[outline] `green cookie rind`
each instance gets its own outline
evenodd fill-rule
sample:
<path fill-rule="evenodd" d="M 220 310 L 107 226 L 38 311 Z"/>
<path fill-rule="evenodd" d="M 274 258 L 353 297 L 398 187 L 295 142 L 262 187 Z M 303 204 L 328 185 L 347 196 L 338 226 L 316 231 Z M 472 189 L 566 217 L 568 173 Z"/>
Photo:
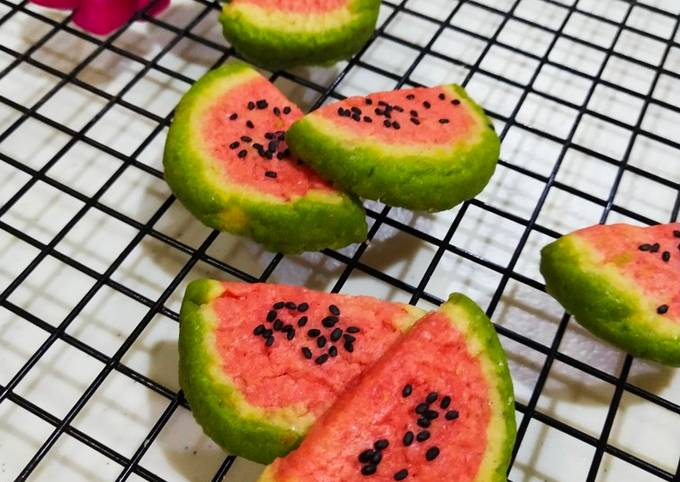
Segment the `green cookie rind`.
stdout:
<path fill-rule="evenodd" d="M 576 321 L 597 336 L 622 349 L 636 357 L 652 360 L 669 366 L 680 366 L 680 328 L 675 336 L 659 331 L 659 323 L 665 323 L 656 314 L 650 314 L 650 309 L 644 307 L 643 292 L 623 290 L 602 273 L 597 264 L 589 260 L 580 248 L 574 244 L 572 235 L 567 235 L 545 246 L 542 251 L 540 269 L 546 283 L 546 290 L 570 313 L 575 317 Z"/>
<path fill-rule="evenodd" d="M 180 101 L 167 137 L 163 161 L 166 180 L 175 195 L 190 212 L 206 225 L 218 230 L 249 236 L 270 250 L 285 253 L 297 253 L 328 248 L 339 248 L 365 239 L 367 230 L 363 208 L 355 198 L 337 192 L 328 194 L 310 193 L 289 202 L 285 202 L 241 190 L 239 186 L 221 182 L 219 172 L 212 166 L 213 160 L 197 146 L 191 120 L 192 109 L 201 96 L 210 90 L 214 81 L 250 68 L 244 64 L 236 63 L 214 70 L 196 82 Z"/>
<path fill-rule="evenodd" d="M 516 436 L 515 401 L 512 381 L 506 355 L 491 321 L 480 307 L 468 297 L 460 293 L 453 293 L 443 307 L 447 305 L 462 309 L 466 314 L 466 320 L 468 324 L 467 338 L 474 338 L 482 345 L 483 356 L 493 368 L 496 389 L 502 402 L 501 415 L 504 424 L 502 440 L 498 444 L 498 459 L 493 460 L 492 467 L 493 471 L 489 478 L 480 479 L 478 474 L 475 480 L 487 480 L 491 482 L 505 482 L 507 478 L 507 470 L 509 466 Z M 455 317 L 450 317 L 453 324 L 457 325 Z"/>
<path fill-rule="evenodd" d="M 441 150 L 433 154 L 425 152 L 399 153 L 385 151 L 380 143 L 352 145 L 318 128 L 312 114 L 300 119 L 288 129 L 287 142 L 292 152 L 303 159 L 319 173 L 339 186 L 361 197 L 379 200 L 387 204 L 416 210 L 437 211 L 449 209 L 465 200 L 472 199 L 484 189 L 494 172 L 500 153 L 500 141 L 495 132 L 486 125 L 492 123 L 480 107 L 469 98 L 461 86 L 452 85 L 466 105 L 478 115 L 483 128 L 478 137 L 471 142 L 462 141 L 455 149 L 447 151 L 443 156 Z"/>
<path fill-rule="evenodd" d="M 236 388 L 215 377 L 215 372 L 221 371 L 220 360 L 214 356 L 212 347 L 207 346 L 214 329 L 212 318 L 203 311 L 210 302 L 222 294 L 223 289 L 220 283 L 212 280 L 196 280 L 188 285 L 180 313 L 179 358 L 179 376 L 180 384 L 194 416 L 208 436 L 227 451 L 256 462 L 266 464 L 283 455 L 299 445 L 303 435 L 269 423 L 264 418 L 246 418 L 227 402 L 237 392 Z"/>
<path fill-rule="evenodd" d="M 273 70 L 302 65 L 328 64 L 349 58 L 362 47 L 374 32 L 380 5 L 380 0 L 350 0 L 349 7 L 352 14 L 352 21 L 321 32 L 287 31 L 267 27 L 265 22 L 254 22 L 234 9 L 229 0 L 226 1 L 219 19 L 222 24 L 224 37 L 247 59 L 256 64 Z"/>

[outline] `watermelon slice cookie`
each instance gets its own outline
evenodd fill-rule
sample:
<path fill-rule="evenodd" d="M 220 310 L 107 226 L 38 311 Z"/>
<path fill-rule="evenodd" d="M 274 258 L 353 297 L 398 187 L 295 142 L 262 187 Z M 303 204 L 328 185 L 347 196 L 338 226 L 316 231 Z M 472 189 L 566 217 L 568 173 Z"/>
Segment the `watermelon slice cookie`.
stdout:
<path fill-rule="evenodd" d="M 514 399 L 506 358 L 491 323 L 479 307 L 463 295 L 455 294 L 440 309 L 425 316 L 362 375 L 358 383 L 348 389 L 320 419 L 296 451 L 270 465 L 258 482 L 324 482 L 369 480 L 377 482 L 412 480 L 423 482 L 504 482 L 515 436 Z"/>
<path fill-rule="evenodd" d="M 494 171 L 499 156 L 500 142 L 489 119 L 459 85 L 447 85 L 433 88 L 417 88 L 372 94 L 367 97 L 352 97 L 340 102 L 326 105 L 293 124 L 287 133 L 287 141 L 292 151 L 307 162 L 325 177 L 362 197 L 380 200 L 391 205 L 421 210 L 436 211 L 447 209 L 478 194 L 488 182 Z"/>
<path fill-rule="evenodd" d="M 586 329 L 635 356 L 674 366 L 680 366 L 680 223 L 640 227 L 622 224 L 593 226 L 569 234 L 542 248 L 541 271 L 546 281 L 546 288 Z"/>
<path fill-rule="evenodd" d="M 360 49 L 374 32 L 381 0 L 227 0 L 220 17 L 225 38 L 247 59 L 270 69 L 284 68 L 300 65 L 325 64 L 348 58 Z"/>
<path fill-rule="evenodd" d="M 210 280 L 198 280 L 189 284 L 180 313 L 180 382 L 196 419 L 210 437 L 227 451 L 261 463 L 268 463 L 297 446 L 309 428 L 353 379 L 376 360 L 423 312 L 417 308 L 407 305 L 382 301 L 369 297 L 321 293 L 298 287 L 267 284 L 224 283 Z"/>
<path fill-rule="evenodd" d="M 184 96 L 179 104 L 166 141 L 164 158 L 165 178 L 179 200 L 203 223 L 218 230 L 247 235 L 274 251 L 293 253 L 330 247 L 337 248 L 366 239 L 366 224 L 363 209 L 355 199 L 337 190 L 291 154 L 284 140 L 285 132 L 289 125 L 302 115 L 299 109 L 258 72 L 244 64 L 236 63 L 212 71 L 199 80 Z"/>

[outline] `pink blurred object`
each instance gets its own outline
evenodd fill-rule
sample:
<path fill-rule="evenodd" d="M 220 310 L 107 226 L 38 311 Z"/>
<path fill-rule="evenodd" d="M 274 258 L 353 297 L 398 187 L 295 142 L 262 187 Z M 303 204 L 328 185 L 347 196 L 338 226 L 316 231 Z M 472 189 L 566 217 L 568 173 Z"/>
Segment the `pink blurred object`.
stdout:
<path fill-rule="evenodd" d="M 135 13 L 148 5 L 153 0 L 31 0 L 32 2 L 46 7 L 62 9 L 74 9 L 73 21 L 82 28 L 97 35 L 105 35 L 115 30 L 126 23 Z M 170 0 L 157 0 L 147 12 L 151 15 L 155 15 L 161 12 L 170 4 Z"/>

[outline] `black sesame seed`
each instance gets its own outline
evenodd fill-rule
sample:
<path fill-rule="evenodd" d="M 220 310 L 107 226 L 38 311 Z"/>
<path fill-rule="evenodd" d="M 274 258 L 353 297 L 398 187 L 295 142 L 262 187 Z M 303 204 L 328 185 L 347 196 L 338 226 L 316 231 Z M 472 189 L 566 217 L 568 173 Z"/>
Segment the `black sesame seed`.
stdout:
<path fill-rule="evenodd" d="M 290 114 L 292 110 L 291 107 L 288 106 L 284 107 L 283 112 L 283 113 L 287 115 L 288 114 Z"/>
<path fill-rule="evenodd" d="M 457 419 L 459 415 L 458 411 L 454 410 L 450 410 L 452 411 L 448 411 L 445 416 L 446 420 L 453 420 Z"/>
<path fill-rule="evenodd" d="M 417 405 L 415 409 L 415 413 L 420 415 L 421 414 L 428 410 L 428 404 L 426 403 L 421 403 Z"/>
<path fill-rule="evenodd" d="M 393 475 L 394 480 L 399 481 L 403 480 L 408 477 L 408 470 L 406 469 L 402 469 L 397 472 Z"/>
<path fill-rule="evenodd" d="M 668 262 L 669 261 L 671 257 L 671 253 L 667 251 L 664 251 L 662 255 L 662 258 L 664 262 Z"/>
<path fill-rule="evenodd" d="M 320 335 L 321 334 L 320 330 L 316 329 L 310 329 L 309 331 L 308 329 L 307 335 L 312 338 L 314 338 Z"/>
<path fill-rule="evenodd" d="M 418 117 L 418 112 L 415 110 L 411 110 L 410 113 L 411 116 L 414 117 Z"/>
<path fill-rule="evenodd" d="M 360 332 L 360 330 L 359 328 L 354 326 L 351 326 L 346 329 L 347 334 L 348 333 L 356 333 Z"/>
<path fill-rule="evenodd" d="M 327 341 L 325 337 L 326 336 L 321 336 L 316 339 L 316 343 L 319 348 L 323 348 L 326 345 Z"/>
<path fill-rule="evenodd" d="M 335 346 L 331 346 L 328 351 L 328 354 L 332 357 L 336 357 L 338 353 L 338 351 L 336 347 Z"/>
<path fill-rule="evenodd" d="M 439 413 L 433 410 L 426 410 L 428 411 L 424 412 L 423 417 L 424 417 L 430 420 L 433 420 L 439 417 Z"/>
<path fill-rule="evenodd" d="M 384 106 L 388 106 L 388 103 L 382 100 L 380 100 L 379 99 L 378 104 Z"/>
<path fill-rule="evenodd" d="M 383 123 L 385 127 L 390 128 L 392 124 L 390 120 L 386 119 Z"/>
<path fill-rule="evenodd" d="M 252 140 L 252 138 L 248 136 L 241 136 L 241 141 L 248 143 L 250 143 Z"/>
<path fill-rule="evenodd" d="M 448 124 L 450 122 L 449 119 L 441 118 L 443 119 L 439 119 L 439 123 L 442 124 Z"/>
<path fill-rule="evenodd" d="M 303 354 L 303 356 L 307 359 L 311 359 L 313 355 L 311 349 L 307 347 L 303 347 L 301 350 Z"/>
<path fill-rule="evenodd" d="M 367 463 L 372 459 L 374 452 L 374 451 L 370 449 L 365 449 L 367 450 L 362 451 L 358 457 L 359 462 L 363 463 Z"/>
<path fill-rule="evenodd" d="M 232 113 L 229 117 L 230 121 L 231 119 L 232 121 L 237 119 L 238 118 L 238 114 L 236 113 Z"/>
<path fill-rule="evenodd" d="M 354 121 L 359 122 L 361 121 L 361 115 L 357 113 L 355 113 L 351 116 Z"/>
<path fill-rule="evenodd" d="M 304 312 L 308 310 L 309 306 L 307 303 L 300 303 L 297 308 L 299 312 Z"/>
<path fill-rule="evenodd" d="M 295 336 L 295 329 L 290 325 L 289 325 L 285 328 L 289 328 L 287 332 L 287 338 L 288 340 L 292 340 Z"/>
<path fill-rule="evenodd" d="M 436 392 L 431 392 L 427 395 L 426 400 L 426 402 L 429 404 L 433 403 L 437 400 L 438 396 L 438 393 Z"/>
<path fill-rule="evenodd" d="M 674 230 L 673 232 L 673 236 L 677 238 L 680 238 L 680 230 Z"/>
<path fill-rule="evenodd" d="M 265 176 L 271 178 L 275 178 L 277 177 L 277 173 L 272 171 L 267 171 L 266 173 L 265 171 Z"/>
<path fill-rule="evenodd" d="M 240 152 L 239 150 L 238 157 L 241 158 L 245 158 L 247 155 L 247 151 L 245 150 L 241 150 Z"/>
<path fill-rule="evenodd" d="M 368 123 L 372 123 L 372 118 L 368 116 L 364 116 L 363 118 L 364 122 Z"/>
<path fill-rule="evenodd" d="M 322 321 L 322 325 L 327 328 L 331 328 L 332 327 L 339 321 L 337 317 L 333 316 L 327 316 L 329 317 L 325 317 Z"/>
<path fill-rule="evenodd" d="M 264 157 L 269 160 L 271 160 L 273 157 L 273 153 L 269 151 L 268 151 L 264 153 Z M 273 173 L 274 175 L 269 177 L 276 177 L 276 173 L 274 171 Z"/>
<path fill-rule="evenodd" d="M 411 94 L 408 94 L 406 97 L 406 99 L 411 100 L 415 99 L 415 95 Z"/>
<path fill-rule="evenodd" d="M 279 301 L 279 302 L 274 303 L 272 307 L 277 310 L 280 309 L 281 309 L 285 306 L 285 302 L 283 301 Z"/>
<path fill-rule="evenodd" d="M 330 337 L 331 341 L 335 342 L 341 338 L 343 333 L 342 329 L 338 328 L 335 328 L 331 334 Z"/>
<path fill-rule="evenodd" d="M 398 112 L 404 112 L 404 111 L 403 107 L 399 106 L 400 105 L 395 105 L 394 107 L 393 105 L 393 109 Z"/>
<path fill-rule="evenodd" d="M 285 308 L 292 310 L 295 310 L 297 307 L 296 303 L 295 303 L 291 301 L 285 303 Z"/>
<path fill-rule="evenodd" d="M 419 418 L 417 421 L 417 425 L 423 428 L 429 428 L 431 424 L 430 420 L 429 420 L 425 418 Z"/>
<path fill-rule="evenodd" d="M 440 452 L 440 450 L 438 447 L 434 446 L 427 450 L 425 457 L 427 461 L 431 461 L 435 460 L 438 456 Z"/>
<path fill-rule="evenodd" d="M 282 320 L 278 319 L 276 319 L 273 324 L 273 329 L 277 331 L 279 330 L 283 327 L 283 323 Z"/>
<path fill-rule="evenodd" d="M 428 109 L 432 106 L 431 105 L 428 101 L 424 101 L 423 103 L 423 107 L 427 109 Z"/>
<path fill-rule="evenodd" d="M 445 100 L 446 97 L 444 93 L 440 93 L 438 96 L 439 99 L 441 100 Z"/>
<path fill-rule="evenodd" d="M 385 108 L 385 112 L 388 113 L 394 110 L 394 107 L 390 105 L 387 105 L 386 103 Z"/>
<path fill-rule="evenodd" d="M 266 338 L 267 338 L 273 335 L 274 331 L 270 329 L 266 329 L 262 334 L 263 337 Z"/>
<path fill-rule="evenodd" d="M 271 322 L 275 320 L 277 315 L 277 311 L 275 310 L 270 310 L 267 315 L 265 319 L 269 322 Z"/>
<path fill-rule="evenodd" d="M 246 122 L 246 126 L 249 128 L 254 128 L 254 125 L 252 121 L 249 120 Z"/>
<path fill-rule="evenodd" d="M 253 330 L 253 334 L 257 336 L 261 335 L 265 330 L 266 329 L 264 325 L 260 324 Z"/>
<path fill-rule="evenodd" d="M 259 143 L 254 143 L 253 146 L 253 148 L 257 149 L 258 151 L 262 151 L 263 149 L 263 145 Z"/>
<path fill-rule="evenodd" d="M 382 453 L 379 451 L 375 451 L 371 460 L 372 463 L 376 465 L 377 465 L 381 462 L 382 458 Z"/>
<path fill-rule="evenodd" d="M 265 343 L 265 346 L 270 347 L 274 344 L 275 340 L 273 336 L 268 336 Z"/>
<path fill-rule="evenodd" d="M 637 248 L 641 251 L 649 251 L 652 249 L 652 245 L 647 243 L 641 245 Z"/>
<path fill-rule="evenodd" d="M 395 120 L 392 124 L 392 126 L 395 130 L 399 130 L 400 128 L 400 124 L 396 121 Z"/>
<path fill-rule="evenodd" d="M 350 108 L 353 113 L 361 114 L 363 112 L 358 107 L 354 106 Z"/>
<path fill-rule="evenodd" d="M 451 101 L 451 104 L 454 105 L 458 105 L 462 102 L 458 99 L 455 99 Z"/>
<path fill-rule="evenodd" d="M 265 133 L 265 138 L 269 140 L 274 139 L 276 137 L 274 133 L 270 132 L 266 132 L 268 133 Z"/>
<path fill-rule="evenodd" d="M 248 110 L 254 110 L 255 108 L 255 103 L 253 101 L 249 101 L 247 105 Z"/>
<path fill-rule="evenodd" d="M 308 320 L 308 318 L 307 316 L 303 316 L 298 319 L 297 323 L 299 327 L 303 327 L 307 324 Z"/>
<path fill-rule="evenodd" d="M 291 324 L 287 324 L 285 325 L 284 325 L 281 331 L 286 332 L 294 331 L 294 326 Z"/>
<path fill-rule="evenodd" d="M 368 98 L 366 98 L 365 101 L 366 105 L 372 105 L 373 103 L 372 99 Z"/>
<path fill-rule="evenodd" d="M 331 313 L 336 316 L 339 316 L 341 312 L 340 313 L 340 309 L 335 305 L 333 304 L 328 307 L 328 308 Z"/>
<path fill-rule="evenodd" d="M 279 107 L 275 107 L 273 108 L 273 112 L 276 116 L 280 116 L 281 112 L 280 108 Z"/>
<path fill-rule="evenodd" d="M 328 359 L 329 358 L 328 354 L 323 354 L 321 355 L 315 359 L 315 363 L 319 365 L 321 365 L 325 363 Z"/>
<path fill-rule="evenodd" d="M 378 466 L 371 464 L 362 467 L 361 472 L 361 474 L 366 476 L 373 475 L 376 471 Z"/>
<path fill-rule="evenodd" d="M 450 396 L 444 396 L 441 401 L 440 406 L 442 409 L 446 409 L 449 407 L 452 400 Z"/>
<path fill-rule="evenodd" d="M 389 445 L 389 441 L 386 439 L 380 439 L 376 441 L 375 440 L 374 447 L 376 450 L 382 450 L 386 449 Z"/>
<path fill-rule="evenodd" d="M 406 384 L 408 385 L 405 385 L 402 391 L 402 395 L 404 398 L 409 397 L 412 393 L 412 385 L 410 384 Z"/>
<path fill-rule="evenodd" d="M 354 347 L 352 343 L 347 342 L 343 345 L 344 348 L 347 352 L 351 353 L 354 351 Z"/>
<path fill-rule="evenodd" d="M 404 434 L 402 441 L 403 445 L 407 447 L 411 445 L 412 444 L 414 439 L 414 436 L 413 432 L 409 431 Z"/>
<path fill-rule="evenodd" d="M 660 244 L 658 243 L 654 243 L 651 248 L 650 251 L 650 252 L 654 253 L 658 252 L 660 248 Z"/>
<path fill-rule="evenodd" d="M 423 430 L 417 434 L 416 439 L 419 442 L 423 442 L 429 439 L 430 437 L 430 432 L 426 430 Z"/>
<path fill-rule="evenodd" d="M 340 116 L 344 116 L 344 109 L 341 107 L 339 107 L 337 111 L 338 115 Z"/>
<path fill-rule="evenodd" d="M 266 100 L 258 100 L 256 104 L 257 108 L 261 110 L 264 109 L 268 108 L 268 104 Z"/>
<path fill-rule="evenodd" d="M 375 114 L 379 116 L 381 116 L 385 114 L 385 111 L 379 108 L 375 108 L 374 111 Z"/>
<path fill-rule="evenodd" d="M 410 120 L 413 124 L 418 125 L 420 125 L 420 121 L 418 119 L 414 118 L 410 118 Z"/>
<path fill-rule="evenodd" d="M 353 336 L 348 334 L 345 334 L 344 337 L 345 341 L 349 343 L 354 343 L 352 342 L 356 341 L 356 337 Z"/>
<path fill-rule="evenodd" d="M 667 313 L 669 309 L 668 305 L 662 305 L 657 308 L 657 313 L 660 314 L 665 314 Z"/>

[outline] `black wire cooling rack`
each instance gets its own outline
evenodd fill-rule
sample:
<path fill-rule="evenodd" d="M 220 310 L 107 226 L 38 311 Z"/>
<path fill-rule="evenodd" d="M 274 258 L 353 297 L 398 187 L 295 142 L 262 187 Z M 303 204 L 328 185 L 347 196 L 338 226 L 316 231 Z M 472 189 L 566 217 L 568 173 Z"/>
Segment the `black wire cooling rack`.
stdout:
<path fill-rule="evenodd" d="M 534 236 L 546 240 L 560 236 L 560 225 L 542 221 L 541 213 L 555 191 L 577 201 L 563 209 L 577 209 L 585 203 L 598 213 L 593 223 L 624 219 L 644 225 L 677 220 L 680 209 L 680 110 L 677 97 L 658 95 L 660 84 L 680 86 L 679 12 L 676 2 L 655 2 L 571 0 L 383 0 L 380 24 L 370 43 L 350 61 L 313 80 L 306 69 L 272 73 L 271 79 L 303 94 L 310 109 L 343 96 L 342 85 L 358 71 L 396 87 L 419 85 L 422 69 L 432 72 L 441 64 L 458 75 L 448 79 L 468 86 L 483 77 L 490 92 L 485 103 L 505 144 L 543 145 L 553 145 L 554 156 L 541 165 L 517 162 L 516 150 L 504 149 L 497 176 L 521 176 L 535 187 L 528 207 L 519 213 L 506 198 L 498 202 L 483 195 L 451 212 L 439 234 L 397 211 L 376 203 L 368 204 L 371 242 L 339 251 L 326 250 L 307 259 L 311 270 L 330 262 L 338 269 L 330 287 L 337 293 L 358 273 L 397 292 L 412 303 L 440 304 L 446 292 L 433 281 L 444 259 L 459 259 L 469 267 L 472 279 L 482 272 L 493 274 L 485 311 L 495 320 L 503 342 L 537 355 L 531 388 L 517 400 L 518 432 L 515 457 L 521 454 L 534 423 L 587 448 L 578 477 L 528 475 L 532 465 L 541 466 L 541 455 L 530 454 L 523 463 L 516 457 L 510 480 L 606 480 L 605 459 L 628 466 L 616 480 L 662 480 L 680 482 L 677 432 L 669 438 L 674 464 L 612 440 L 623 399 L 631 396 L 652 410 L 661 410 L 678 428 L 680 397 L 630 378 L 637 361 L 627 355 L 612 371 L 562 347 L 568 332 L 578 328 L 560 309 L 549 336 L 502 321 L 511 284 L 541 295 L 545 292 L 541 279 L 519 268 Z M 162 180 L 158 161 L 145 162 L 143 153 L 152 145 L 161 145 L 172 117 L 128 96 L 148 74 L 161 74 L 187 88 L 202 72 L 177 71 L 163 59 L 182 42 L 211 53 L 214 67 L 236 56 L 217 36 L 196 28 L 213 21 L 219 4 L 203 0 L 183 4 L 189 13 L 181 26 L 163 17 L 144 19 L 164 40 L 158 49 L 145 56 L 117 41 L 132 28 L 132 23 L 106 38 L 93 37 L 73 26 L 70 16 L 38 8 L 24 1 L 0 0 L 0 30 L 21 17 L 40 27 L 25 50 L 0 43 L 5 66 L 0 71 L 0 84 L 21 68 L 56 80 L 37 97 L 21 99 L 0 94 L 0 106 L 12 114 L 0 129 L 0 160 L 7 179 L 0 179 L 0 233 L 31 248 L 31 256 L 0 287 L 0 307 L 13 318 L 35 326 L 43 335 L 0 387 L 0 405 L 11 403 L 41 420 L 47 428 L 19 470 L 9 478 L 0 466 L 0 480 L 28 480 L 47 459 L 62 438 L 70 437 L 99 453 L 116 467 L 110 480 L 167 480 L 146 465 L 144 457 L 180 407 L 188 408 L 180 391 L 127 363 L 124 357 L 158 315 L 178 320 L 176 305 L 168 302 L 199 264 L 224 277 L 252 282 L 270 280 L 289 260 L 280 255 L 268 256 L 259 273 L 243 267 L 248 251 L 225 257 L 210 252 L 222 234 L 206 231 L 198 241 L 168 234 L 157 224 L 178 202 L 165 192 L 143 221 L 111 202 L 103 202 L 107 192 L 129 169 Z M 134 451 L 126 455 L 74 423 L 113 372 L 128 378 L 168 401 Z M 56 343 L 65 343 L 101 366 L 72 404 L 58 416 L 18 388 Z M 68 329 L 105 287 L 142 306 L 144 313 L 112 350 L 93 344 Z M 601 404 L 602 424 L 593 431 L 540 404 L 557 364 L 602 385 L 607 395 Z M 91 282 L 57 321 L 12 296 L 33 277 L 47 259 L 83 274 Z M 83 218 L 96 211 L 134 233 L 114 258 L 100 269 L 83 260 L 62 243 Z M 37 185 L 45 185 L 78 202 L 78 208 L 47 236 L 15 223 L 9 215 Z M 123 280 L 115 274 L 146 239 L 182 255 L 182 262 L 156 294 Z M 370 250 L 383 228 L 429 248 L 429 257 L 420 263 L 418 276 L 396 274 Z M 75 145 L 85 145 L 111 160 L 104 183 L 88 190 L 51 174 Z M 514 225 L 516 236 L 500 239 L 508 254 L 502 261 L 456 240 L 474 211 Z M 63 135 L 65 143 L 38 165 L 3 149 L 17 131 L 33 120 Z M 113 110 L 124 108 L 152 126 L 143 141 L 129 150 L 92 135 L 93 128 Z M 100 101 L 77 127 L 45 112 L 45 107 L 64 90 L 75 85 Z M 140 68 L 113 93 L 82 75 L 105 52 L 136 64 Z M 35 53 L 65 33 L 92 48 L 68 71 L 62 71 Z M 562 174 L 560 170 L 575 153 L 610 173 L 597 191 Z M 409 51 L 396 68 L 373 50 L 379 44 Z M 593 107 L 605 90 L 605 108 L 624 96 L 636 109 L 611 110 Z M 629 194 L 620 195 L 629 175 L 640 181 L 636 193 L 644 202 L 631 203 Z M 228 480 L 235 459 L 227 455 L 210 480 Z M 664 200 L 665 219 L 638 206 L 661 196 Z M 623 142 L 597 146 L 609 128 L 623 133 Z M 474 10 L 482 20 L 476 28 L 460 21 Z M 438 42 L 449 35 L 461 49 L 439 49 Z M 557 449 L 564 464 L 576 463 L 568 447 Z M 655 146 L 644 163 L 636 150 L 641 144 Z M 0 452 L 12 453 L 13 442 L 5 432 L 5 443 L 0 436 Z M 625 78 L 610 74 L 614 64 L 628 66 Z M 525 110 L 537 102 L 549 106 L 529 117 Z M 498 68 L 497 52 L 502 51 L 510 67 Z M 580 130 L 594 124 L 589 145 Z M 564 110 L 573 113 L 569 123 L 559 117 Z M 636 54 L 639 46 L 648 47 L 647 57 Z M 389 248 L 402 253 L 397 237 Z M 41 284 L 36 297 L 53 289 Z M 576 97 L 567 95 L 570 88 L 582 88 Z M 572 52 L 580 52 L 575 63 L 568 58 Z M 644 78 L 642 89 L 632 82 Z M 549 443 L 544 438 L 532 450 Z M 552 74 L 546 87 L 545 72 Z M 5 265 L 21 264 L 7 259 Z"/>

